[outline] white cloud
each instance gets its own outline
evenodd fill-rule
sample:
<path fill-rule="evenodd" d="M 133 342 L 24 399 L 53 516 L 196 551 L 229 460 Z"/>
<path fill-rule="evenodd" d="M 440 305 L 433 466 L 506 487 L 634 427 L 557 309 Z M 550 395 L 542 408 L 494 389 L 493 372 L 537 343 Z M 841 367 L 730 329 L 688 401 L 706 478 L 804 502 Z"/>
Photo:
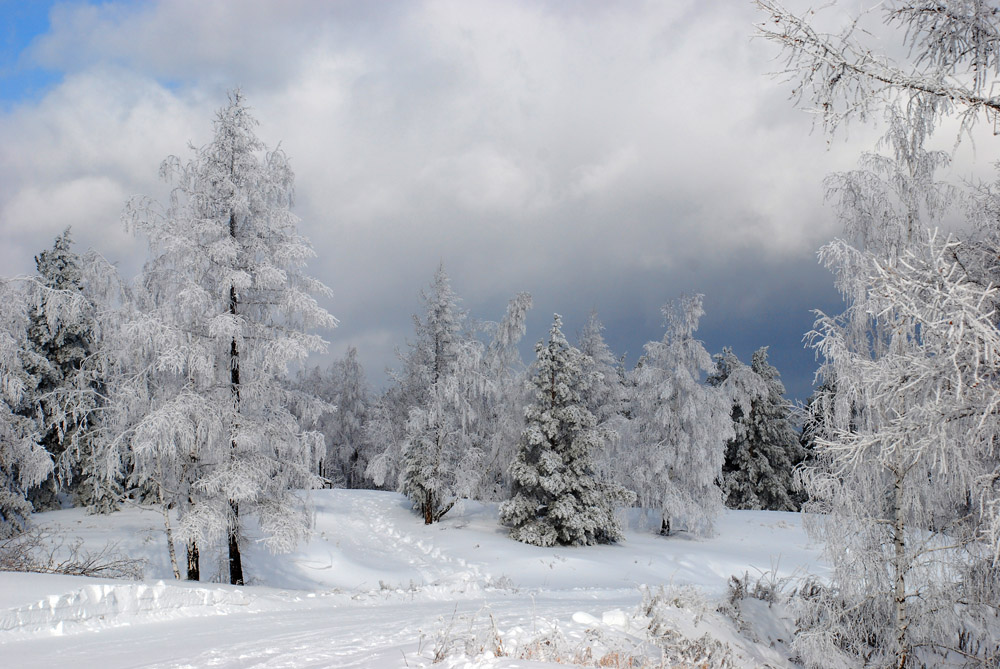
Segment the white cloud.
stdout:
<path fill-rule="evenodd" d="M 657 305 L 698 282 L 749 295 L 755 287 L 727 284 L 723 275 L 732 264 L 757 263 L 757 273 L 780 274 L 785 266 L 800 267 L 836 228 L 821 204 L 823 174 L 852 167 L 859 147 L 870 145 L 871 133 L 857 132 L 851 145 L 809 134 L 810 118 L 788 105 L 786 89 L 762 74 L 775 68 L 769 45 L 749 39 L 756 16 L 748 3 L 659 2 L 607 3 L 425 1 L 421 2 L 295 2 L 177 0 L 145 3 L 64 4 L 54 9 L 51 32 L 32 45 L 29 58 L 67 74 L 38 104 L 25 103 L 0 119 L 0 246 L 7 273 L 32 271 L 32 257 L 69 223 L 79 241 L 95 245 L 134 271 L 143 244 L 124 235 L 116 220 L 130 194 L 166 195 L 156 169 L 167 154 L 187 155 L 187 141 L 208 142 L 213 111 L 224 104 L 227 87 L 242 86 L 261 123 L 259 134 L 272 147 L 280 140 L 297 173 L 298 214 L 319 255 L 311 271 L 336 291 L 330 308 L 343 322 L 332 338 L 388 351 L 391 338 L 402 343 L 417 293 L 443 259 L 470 308 L 502 308 L 502 300 L 520 289 L 551 296 L 554 309 L 645 310 L 632 316 L 658 325 Z"/>

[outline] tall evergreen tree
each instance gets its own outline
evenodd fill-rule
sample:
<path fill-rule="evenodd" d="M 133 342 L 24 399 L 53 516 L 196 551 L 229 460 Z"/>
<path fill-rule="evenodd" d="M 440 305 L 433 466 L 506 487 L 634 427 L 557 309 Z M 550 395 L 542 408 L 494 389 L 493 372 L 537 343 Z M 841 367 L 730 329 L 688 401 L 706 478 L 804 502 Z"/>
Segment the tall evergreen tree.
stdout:
<path fill-rule="evenodd" d="M 23 531 L 27 524 L 32 508 L 26 497 L 28 489 L 46 479 L 52 469 L 51 455 L 39 444 L 41 435 L 28 399 L 38 382 L 28 369 L 44 363 L 27 342 L 29 292 L 22 284 L 0 278 L 0 539 L 6 539 Z"/>
<path fill-rule="evenodd" d="M 293 174 L 282 150 L 268 151 L 255 134 L 256 122 L 238 90 L 216 117 L 214 139 L 186 162 L 172 156 L 164 162 L 160 173 L 176 182 L 167 210 L 161 214 L 146 199 L 133 199 L 125 215 L 133 227 L 148 237 L 151 255 L 143 274 L 149 309 L 126 326 L 123 365 L 133 370 L 130 382 L 115 389 L 119 408 L 133 417 L 127 435 L 134 450 L 138 480 L 156 481 L 183 513 L 179 534 L 191 541 L 223 540 L 228 550 L 230 582 L 240 585 L 244 580 L 240 544 L 244 515 L 255 513 L 270 549 L 287 550 L 308 527 L 310 517 L 292 490 L 317 485 L 316 471 L 322 448 L 322 435 L 302 430 L 288 408 L 292 401 L 282 380 L 291 361 L 301 362 L 310 351 L 322 350 L 326 344 L 309 330 L 333 327 L 337 321 L 318 305 L 312 294 L 327 294 L 329 289 L 301 272 L 305 261 L 314 255 L 307 241 L 296 233 L 297 218 L 292 214 Z M 189 481 L 173 491 L 163 481 Z"/>
<path fill-rule="evenodd" d="M 787 511 L 797 509 L 793 488 L 793 466 L 803 459 L 803 450 L 790 419 L 790 406 L 783 397 L 784 391 L 777 369 L 768 363 L 766 346 L 754 352 L 749 368 L 740 362 L 728 347 L 716 357 L 716 371 L 706 379 L 710 385 L 722 387 L 727 385 L 739 394 L 731 404 L 735 435 L 727 444 L 722 479 L 726 507 L 740 509 L 763 509 Z"/>
<path fill-rule="evenodd" d="M 40 282 L 45 288 L 31 313 L 27 333 L 29 345 L 36 354 L 26 366 L 37 382 L 28 399 L 28 410 L 37 413 L 42 445 L 53 459 L 54 467 L 49 477 L 28 492 L 35 511 L 58 508 L 57 492 L 75 483 L 86 503 L 93 501 L 93 491 L 85 492 L 90 486 L 80 487 L 84 467 L 91 474 L 97 387 L 86 388 L 88 382 L 80 378 L 84 361 L 95 352 L 97 334 L 93 303 L 85 296 L 80 258 L 72 249 L 70 231 L 68 227 L 55 241 L 54 246 L 35 257 Z M 67 295 L 77 296 L 78 307 L 61 320 L 54 319 L 49 312 L 54 300 L 65 300 Z"/>
<path fill-rule="evenodd" d="M 518 452 L 511 466 L 512 498 L 500 506 L 500 521 L 511 528 L 511 537 L 519 541 L 542 546 L 562 545 L 586 545 L 615 542 L 621 538 L 621 528 L 614 514 L 616 506 L 631 502 L 632 496 L 618 486 L 601 481 L 594 470 L 594 454 L 604 446 L 594 416 L 582 403 L 581 392 L 588 382 L 582 371 L 582 353 L 568 344 L 561 330 L 561 317 L 556 315 L 547 341 L 536 344 L 536 358 L 531 382 L 535 396 L 525 411 L 527 425 L 522 434 Z"/>

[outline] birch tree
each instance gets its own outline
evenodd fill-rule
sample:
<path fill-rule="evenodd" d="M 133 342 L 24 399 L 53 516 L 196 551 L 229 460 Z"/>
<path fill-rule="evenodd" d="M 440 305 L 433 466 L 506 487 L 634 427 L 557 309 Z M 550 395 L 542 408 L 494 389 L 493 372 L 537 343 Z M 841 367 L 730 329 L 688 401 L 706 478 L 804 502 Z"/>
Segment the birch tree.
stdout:
<path fill-rule="evenodd" d="M 996 418 L 1000 394 L 995 374 L 1000 348 L 995 309 L 996 289 L 972 282 L 955 254 L 959 243 L 931 235 L 896 259 L 857 250 L 840 241 L 823 251 L 835 268 L 849 267 L 864 291 L 840 317 L 820 317 L 811 339 L 825 359 L 823 374 L 836 379 L 837 393 L 821 404 L 829 411 L 815 445 L 817 462 L 802 473 L 812 497 L 807 509 L 821 514 L 813 528 L 826 539 L 826 554 L 833 566 L 837 600 L 820 596 L 810 603 L 796 644 L 809 666 L 830 666 L 831 658 L 863 658 L 870 667 L 997 661 L 1000 637 L 997 570 L 988 566 L 997 557 L 997 543 L 990 544 L 1000 497 L 999 423 Z M 859 349 L 850 327 L 853 317 L 876 318 L 886 336 L 877 343 L 878 351 Z"/>
<path fill-rule="evenodd" d="M 945 116 L 957 118 L 963 130 L 967 130 L 980 118 L 996 123 L 1000 100 L 994 94 L 994 85 L 1000 72 L 1000 36 L 998 8 L 988 0 L 901 0 L 874 4 L 868 10 L 850 16 L 831 32 L 820 24 L 830 20 L 832 2 L 823 10 L 795 14 L 775 0 L 755 0 L 756 5 L 766 17 L 757 27 L 758 35 L 780 46 L 784 70 L 777 74 L 790 80 L 793 100 L 816 113 L 825 129 L 832 132 L 851 119 L 866 121 L 881 114 L 886 107 L 919 107 L 927 111 L 924 121 L 931 128 Z M 885 43 L 898 45 L 905 58 L 892 58 L 887 52 Z"/>

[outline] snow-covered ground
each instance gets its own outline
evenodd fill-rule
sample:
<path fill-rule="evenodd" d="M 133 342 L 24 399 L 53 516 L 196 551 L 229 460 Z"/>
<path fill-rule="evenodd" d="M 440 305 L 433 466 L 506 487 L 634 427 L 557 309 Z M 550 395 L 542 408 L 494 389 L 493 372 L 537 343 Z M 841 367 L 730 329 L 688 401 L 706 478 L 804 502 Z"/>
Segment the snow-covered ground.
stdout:
<path fill-rule="evenodd" d="M 496 522 L 496 506 L 468 502 L 452 510 L 439 525 L 425 526 L 400 495 L 371 491 L 322 490 L 310 493 L 315 512 L 315 534 L 292 554 L 271 556 L 247 536 L 244 564 L 251 585 L 245 587 L 173 581 L 159 512 L 132 508 L 105 518 L 71 510 L 40 514 L 36 521 L 96 553 L 110 543 L 118 553 L 147 560 L 145 581 L 133 582 L 34 574 L 0 573 L 0 665 L 7 667 L 281 667 L 424 667 L 438 659 L 443 667 L 640 666 L 633 662 L 644 658 L 650 666 L 669 666 L 712 649 L 718 666 L 786 666 L 788 629 L 780 611 L 755 598 L 742 601 L 738 615 L 715 610 L 725 598 L 730 575 L 772 573 L 779 578 L 822 572 L 817 547 L 808 543 L 798 514 L 770 512 L 725 512 L 712 539 L 656 536 L 637 516 L 629 516 L 625 542 L 613 546 L 541 548 L 515 543 Z M 220 560 L 202 557 L 202 576 L 219 576 Z M 655 611 L 638 611 L 644 590 Z"/>

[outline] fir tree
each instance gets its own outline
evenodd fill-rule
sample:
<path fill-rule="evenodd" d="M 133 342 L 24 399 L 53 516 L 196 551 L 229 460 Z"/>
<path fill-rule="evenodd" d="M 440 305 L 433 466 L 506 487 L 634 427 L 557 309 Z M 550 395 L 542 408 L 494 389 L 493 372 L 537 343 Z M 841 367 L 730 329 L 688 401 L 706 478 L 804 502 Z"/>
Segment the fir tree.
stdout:
<path fill-rule="evenodd" d="M 35 353 L 27 369 L 37 380 L 28 401 L 29 411 L 36 412 L 41 434 L 40 443 L 49 452 L 54 464 L 53 472 L 43 482 L 29 490 L 29 499 L 37 511 L 60 507 L 56 496 L 59 491 L 75 483 L 84 504 L 94 503 L 95 490 L 93 484 L 81 486 L 81 474 L 92 477 L 94 421 L 96 417 L 98 387 L 81 378 L 85 360 L 94 353 L 96 346 L 96 326 L 93 303 L 83 295 L 83 275 L 79 256 L 71 248 L 70 231 L 68 227 L 55 241 L 54 246 L 35 257 L 40 282 L 45 288 L 31 313 L 27 333 L 29 345 Z M 55 299 L 65 299 L 66 294 L 78 296 L 78 307 L 69 317 L 58 321 L 47 312 Z"/>
<path fill-rule="evenodd" d="M 723 470 L 723 490 L 728 508 L 744 509 L 797 510 L 797 505 L 793 497 L 793 467 L 804 458 L 799 438 L 790 420 L 790 407 L 783 397 L 784 391 L 778 372 L 767 360 L 767 346 L 753 353 L 751 367 L 744 366 L 728 348 L 716 357 L 716 370 L 706 381 L 716 387 L 730 386 L 743 397 L 733 402 L 732 417 L 736 437 L 728 442 Z M 749 380 L 740 380 L 749 374 Z"/>
<path fill-rule="evenodd" d="M 547 343 L 540 341 L 536 346 L 537 357 L 531 381 L 535 396 L 525 411 L 527 425 L 522 433 L 518 452 L 511 466 L 512 498 L 500 506 L 500 521 L 511 528 L 511 537 L 519 541 L 541 546 L 609 543 L 622 539 L 621 529 L 614 513 L 616 506 L 630 501 L 631 497 L 623 488 L 600 481 L 595 472 L 593 455 L 604 446 L 593 415 L 582 403 L 581 392 L 587 385 L 581 368 L 582 354 L 568 344 L 560 329 L 562 319 L 556 314 Z"/>

